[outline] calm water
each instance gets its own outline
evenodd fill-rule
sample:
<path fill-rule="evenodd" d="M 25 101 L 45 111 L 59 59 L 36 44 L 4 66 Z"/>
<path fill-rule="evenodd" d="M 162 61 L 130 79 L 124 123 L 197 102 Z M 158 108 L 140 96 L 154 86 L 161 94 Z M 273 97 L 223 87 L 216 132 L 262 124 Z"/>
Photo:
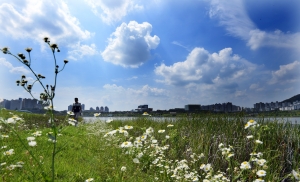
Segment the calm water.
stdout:
<path fill-rule="evenodd" d="M 122 120 L 120 121 L 134 120 L 138 118 L 136 117 L 83 117 L 83 119 L 87 122 L 93 122 L 97 120 L 105 121 L 110 120 Z M 275 122 L 273 121 L 281 122 L 285 123 L 288 122 L 292 124 L 300 124 L 300 117 L 290 117 L 282 118 L 284 117 L 277 118 L 271 117 L 267 118 L 268 117 L 264 118 L 264 121 L 269 122 Z M 168 121 L 170 122 L 175 121 L 180 118 L 172 117 L 149 117 L 149 119 L 156 121 Z M 263 119 L 261 118 L 252 118 L 248 117 L 250 118 L 245 118 L 245 121 L 252 119 L 259 121 Z"/>

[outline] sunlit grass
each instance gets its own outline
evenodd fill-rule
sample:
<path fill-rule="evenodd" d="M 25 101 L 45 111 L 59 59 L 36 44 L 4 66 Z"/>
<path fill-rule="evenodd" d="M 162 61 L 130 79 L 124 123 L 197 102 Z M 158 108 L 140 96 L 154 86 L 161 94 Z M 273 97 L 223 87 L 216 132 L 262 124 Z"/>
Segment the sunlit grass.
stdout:
<path fill-rule="evenodd" d="M 295 179 L 299 173 L 300 127 L 295 125 L 274 122 L 270 123 L 265 123 L 261 120 L 246 123 L 244 117 L 228 117 L 224 115 L 192 115 L 178 118 L 173 122 L 167 120 L 158 122 L 150 118 L 141 117 L 131 121 L 119 121 L 111 120 L 107 122 L 98 121 L 88 124 L 81 123 L 78 128 L 70 125 L 64 117 L 60 118 L 62 126 L 58 131 L 56 160 L 55 165 L 55 181 L 203 181 L 207 180 L 232 181 L 280 181 L 286 178 Z M 31 151 L 42 166 L 43 171 L 50 173 L 52 149 L 50 143 L 48 133 L 52 131 L 47 124 L 48 120 L 47 116 L 12 112 L 2 110 L 0 117 L 4 120 L 15 116 L 23 119 L 12 125 L 27 146 L 28 150 L 24 148 L 9 128 L 2 124 L 0 153 L 1 173 L 2 181 L 42 181 L 41 168 L 29 154 Z M 35 141 L 35 145 L 29 143 Z"/>

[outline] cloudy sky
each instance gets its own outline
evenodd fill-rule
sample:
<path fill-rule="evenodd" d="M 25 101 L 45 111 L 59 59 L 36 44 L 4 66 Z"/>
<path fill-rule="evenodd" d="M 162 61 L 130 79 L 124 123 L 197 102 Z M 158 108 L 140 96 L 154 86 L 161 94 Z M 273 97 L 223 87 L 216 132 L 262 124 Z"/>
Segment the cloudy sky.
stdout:
<path fill-rule="evenodd" d="M 44 84 L 54 85 L 54 65 L 52 53 L 47 44 L 42 39 L 49 36 L 51 43 L 58 43 L 60 52 L 56 53 L 57 63 L 62 69 L 64 59 L 70 60 L 64 70 L 58 74 L 56 94 L 54 105 L 59 110 L 64 110 L 73 103 L 74 97 L 78 97 L 80 102 L 85 104 L 87 109 L 98 106 L 108 106 L 111 111 L 125 111 L 135 109 L 138 105 L 147 104 L 155 110 L 159 109 L 182 108 L 187 104 L 199 104 L 204 105 L 227 102 L 244 107 L 252 107 L 255 102 L 281 101 L 300 93 L 300 0 L 291 0 L 287 3 L 283 0 L 232 0 L 228 1 L 218 0 L 153 0 L 149 1 L 137 0 L 63 0 L 59 1 L 47 0 L 0 0 L 0 48 L 7 46 L 12 53 L 26 53 L 25 48 L 31 47 L 32 69 L 46 76 Z M 11 56 L 0 53 L 0 98 L 5 99 L 30 98 L 29 94 L 22 88 L 16 86 L 15 81 L 25 74 L 30 82 L 35 81 L 34 77 L 27 68 Z M 37 98 L 42 89 L 35 83 L 33 93 Z"/>

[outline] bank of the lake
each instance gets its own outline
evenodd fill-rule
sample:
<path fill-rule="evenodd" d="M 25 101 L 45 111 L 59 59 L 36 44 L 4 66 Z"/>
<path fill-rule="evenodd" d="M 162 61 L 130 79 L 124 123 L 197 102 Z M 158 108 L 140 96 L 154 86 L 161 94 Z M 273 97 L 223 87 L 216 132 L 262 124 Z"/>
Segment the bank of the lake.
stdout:
<path fill-rule="evenodd" d="M 55 168 L 55 181 L 85 181 L 89 179 L 94 181 L 125 182 L 163 181 L 167 182 L 180 181 L 235 181 L 290 181 L 295 180 L 291 171 L 298 173 L 300 165 L 300 125 L 292 125 L 286 122 L 268 122 L 264 117 L 249 121 L 250 118 L 240 117 L 229 117 L 225 115 L 194 115 L 190 117 L 137 117 L 133 118 L 97 117 L 83 118 L 91 122 L 81 122 L 77 128 L 62 119 L 57 120 L 58 132 L 56 146 L 59 151 L 56 155 Z M 49 175 L 51 163 L 51 149 L 54 143 L 49 141 L 49 134 L 51 137 L 51 126 L 47 125 L 50 116 L 16 112 L 0 111 L 1 127 L 1 168 L 0 173 L 2 181 L 44 181 L 42 175 Z M 28 138 L 39 132 L 40 136 L 35 136 L 36 146 L 28 146 Z M 10 118 L 16 118 L 17 115 L 25 120 L 12 123 Z M 25 142 L 25 146 L 20 144 L 17 135 Z M 33 160 L 28 153 L 34 154 L 38 160 Z M 11 129 L 16 130 L 14 135 Z M 160 122 L 156 121 L 160 118 Z"/>
<path fill-rule="evenodd" d="M 83 119 L 84 121 L 89 123 L 92 122 L 99 120 L 104 122 L 107 121 L 113 120 L 118 121 L 132 121 L 136 120 L 140 118 L 147 118 L 148 120 L 157 121 L 168 121 L 173 122 L 179 120 L 183 120 L 181 119 L 186 118 L 187 121 L 192 120 L 192 117 L 153 117 L 145 116 L 142 116 L 138 117 L 83 117 Z M 285 123 L 296 124 L 300 124 L 300 117 L 243 117 L 245 123 L 251 119 L 262 122 L 274 122 Z M 228 117 L 227 120 L 236 119 L 233 117 Z"/>

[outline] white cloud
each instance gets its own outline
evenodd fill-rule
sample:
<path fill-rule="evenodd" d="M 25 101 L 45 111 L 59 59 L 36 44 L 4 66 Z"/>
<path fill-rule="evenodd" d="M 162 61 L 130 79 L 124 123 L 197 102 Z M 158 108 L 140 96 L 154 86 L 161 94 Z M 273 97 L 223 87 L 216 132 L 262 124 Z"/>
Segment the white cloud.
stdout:
<path fill-rule="evenodd" d="M 273 84 L 284 85 L 289 83 L 293 83 L 297 81 L 300 81 L 299 73 L 300 67 L 300 62 L 298 61 L 293 61 L 295 62 L 284 65 L 280 65 L 280 69 L 275 71 L 272 71 L 272 78 L 269 82 L 269 84 Z"/>
<path fill-rule="evenodd" d="M 79 21 L 75 17 L 71 15 L 68 7 L 66 3 L 62 1 L 40 0 L 27 0 L 20 3 L 2 3 L 0 6 L 0 21 L 1 27 L 0 32 L 4 35 L 8 35 L 16 39 L 27 39 L 25 38 L 33 39 L 39 42 L 46 36 L 50 37 L 54 41 L 60 44 L 61 43 L 68 45 L 78 41 L 90 38 L 92 35 L 89 31 L 81 29 Z"/>
<path fill-rule="evenodd" d="M 85 0 L 90 7 L 91 7 L 94 14 L 101 18 L 104 22 L 109 24 L 113 22 L 121 20 L 122 18 L 123 17 L 127 15 L 127 13 L 135 9 L 135 10 L 139 10 L 143 9 L 143 6 L 136 4 L 134 1 L 130 0 Z"/>
<path fill-rule="evenodd" d="M 232 48 L 226 48 L 216 53 L 211 54 L 203 48 L 194 48 L 187 57 L 185 61 L 175 63 L 172 65 L 168 66 L 163 63 L 155 68 L 155 73 L 163 77 L 164 79 L 159 81 L 166 84 L 171 85 L 190 85 L 191 83 L 202 84 L 215 84 L 221 87 L 227 87 L 224 85 L 234 86 L 239 82 L 243 80 L 247 79 L 248 75 L 256 69 L 256 65 L 253 64 L 243 59 L 236 55 L 232 55 Z"/>
<path fill-rule="evenodd" d="M 288 33 L 284 33 L 279 30 L 275 30 L 274 32 L 268 32 L 262 31 L 258 29 L 254 29 L 256 30 L 251 30 L 249 34 L 250 36 L 247 45 L 249 46 L 254 50 L 260 47 L 268 46 L 271 47 L 275 47 L 294 48 L 299 49 L 300 33 L 296 33 L 292 34 Z"/>
<path fill-rule="evenodd" d="M 127 80 L 134 80 L 139 78 L 136 76 L 134 76 L 130 78 L 127 78 Z"/>
<path fill-rule="evenodd" d="M 4 58 L 0 58 L 0 65 L 2 65 L 8 68 L 9 70 L 9 72 L 19 74 L 29 74 L 30 72 L 30 71 L 22 66 L 18 67 L 14 67 L 10 62 L 6 61 L 6 59 Z"/>
<path fill-rule="evenodd" d="M 122 23 L 111 36 L 108 40 L 108 45 L 105 49 L 101 54 L 104 60 L 111 63 L 125 67 L 129 67 L 136 68 L 138 67 L 148 60 L 150 56 L 150 50 L 155 49 L 158 45 L 160 41 L 159 37 L 155 35 L 153 36 L 150 35 L 152 28 L 151 24 L 144 22 L 141 25 L 134 21 L 130 21 L 128 24 Z"/>
<path fill-rule="evenodd" d="M 249 39 L 249 35 L 248 35 L 250 30 L 255 29 L 255 26 L 251 20 L 248 16 L 244 7 L 243 2 L 239 0 L 225 1 L 216 0 L 212 0 L 210 9 L 209 14 L 211 18 L 215 17 L 219 18 L 220 24 L 224 26 L 229 33 L 234 36 L 240 37 L 245 40 Z"/>
<path fill-rule="evenodd" d="M 68 51 L 69 56 L 68 57 L 69 59 L 76 60 L 83 58 L 85 56 L 91 56 L 95 55 L 100 54 L 96 49 L 97 49 L 95 44 L 91 44 L 90 46 L 88 45 L 81 45 L 79 41 L 78 43 L 70 47 L 73 49 L 70 51 Z"/>
<path fill-rule="evenodd" d="M 224 26 L 230 35 L 238 37 L 246 41 L 248 46 L 253 50 L 266 46 L 271 47 L 275 47 L 294 48 L 299 50 L 300 34 L 299 32 L 295 33 L 285 33 L 278 30 L 270 31 L 270 32 L 259 30 L 252 21 L 249 17 L 246 11 L 244 6 L 243 1 L 237 0 L 228 1 L 216 0 L 212 0 L 210 9 L 209 14 L 211 18 L 216 17 L 219 19 L 221 25 Z"/>

